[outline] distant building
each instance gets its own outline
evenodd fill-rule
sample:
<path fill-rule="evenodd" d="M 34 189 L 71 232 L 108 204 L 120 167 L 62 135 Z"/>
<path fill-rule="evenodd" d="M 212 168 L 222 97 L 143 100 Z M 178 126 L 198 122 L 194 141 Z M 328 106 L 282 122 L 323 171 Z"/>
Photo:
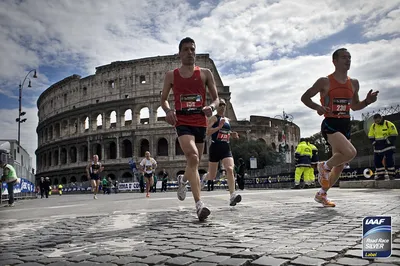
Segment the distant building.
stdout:
<path fill-rule="evenodd" d="M 18 148 L 17 140 L 7 139 L 0 139 L 0 156 L 1 160 L 6 162 L 9 164 L 13 165 L 16 170 L 18 177 L 27 179 L 33 183 L 35 183 L 34 169 L 32 167 L 32 158 L 29 154 L 24 148 L 20 146 Z"/>

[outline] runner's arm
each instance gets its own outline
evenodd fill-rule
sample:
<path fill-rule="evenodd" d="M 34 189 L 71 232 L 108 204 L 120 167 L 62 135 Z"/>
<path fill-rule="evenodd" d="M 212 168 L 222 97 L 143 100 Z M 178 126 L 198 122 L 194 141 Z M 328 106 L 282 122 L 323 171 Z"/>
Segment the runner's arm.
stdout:
<path fill-rule="evenodd" d="M 163 88 L 161 96 L 161 106 L 166 114 L 167 114 L 167 112 L 171 110 L 168 100 L 168 97 L 172 87 L 173 79 L 173 73 L 172 71 L 168 71 L 165 75 Z"/>
<path fill-rule="evenodd" d="M 89 169 L 90 167 L 90 163 L 89 163 L 86 168 L 87 177 L 91 176 L 90 175 Z"/>
<path fill-rule="evenodd" d="M 357 79 L 351 79 L 352 87 L 353 85 L 354 93 L 353 98 L 351 104 L 351 109 L 354 111 L 360 110 L 366 107 L 369 103 L 366 102 L 366 100 L 360 101 L 359 98 L 359 83 Z"/>
<path fill-rule="evenodd" d="M 320 78 L 315 82 L 311 88 L 310 88 L 302 95 L 301 100 L 305 105 L 311 109 L 316 110 L 320 107 L 320 105 L 312 101 L 312 98 L 323 90 L 326 85 L 327 79 L 327 78 L 322 77 L 324 78 Z"/>
<path fill-rule="evenodd" d="M 217 120 L 216 116 L 212 116 L 208 121 L 208 125 L 206 131 L 206 135 L 209 136 L 213 134 L 218 131 L 219 131 L 220 128 L 218 127 L 214 128 L 212 127 Z"/>
<path fill-rule="evenodd" d="M 214 110 L 219 104 L 218 92 L 215 84 L 215 80 L 213 75 L 211 71 L 209 69 L 205 69 L 206 80 L 206 84 L 210 95 L 211 97 L 211 101 L 212 101 L 210 105 Z"/>

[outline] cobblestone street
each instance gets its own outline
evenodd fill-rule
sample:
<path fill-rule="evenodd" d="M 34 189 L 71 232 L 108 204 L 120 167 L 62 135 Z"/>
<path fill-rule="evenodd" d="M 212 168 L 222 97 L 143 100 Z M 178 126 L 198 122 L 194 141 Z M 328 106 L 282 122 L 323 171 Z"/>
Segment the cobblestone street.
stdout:
<path fill-rule="evenodd" d="M 242 193 L 243 201 L 235 207 L 228 207 L 228 191 L 203 192 L 203 200 L 211 209 L 212 213 L 207 221 L 200 223 L 195 215 L 193 200 L 190 196 L 183 202 L 179 202 L 173 192 L 152 194 L 150 199 L 146 199 L 143 194 L 121 194 L 106 196 L 101 195 L 98 201 L 93 200 L 90 195 L 74 195 L 52 196 L 51 200 L 39 199 L 17 203 L 15 208 L 1 208 L 0 213 L 1 217 L 0 250 L 0 265 L 88 265 L 100 263 L 104 265 L 315 265 L 400 265 L 400 190 L 342 189 L 333 189 L 330 193 L 330 198 L 337 203 L 337 208 L 323 208 L 312 199 L 316 190 L 284 190 L 246 191 Z M 393 249 L 391 258 L 371 260 L 361 259 L 362 218 L 374 215 L 392 215 Z"/>

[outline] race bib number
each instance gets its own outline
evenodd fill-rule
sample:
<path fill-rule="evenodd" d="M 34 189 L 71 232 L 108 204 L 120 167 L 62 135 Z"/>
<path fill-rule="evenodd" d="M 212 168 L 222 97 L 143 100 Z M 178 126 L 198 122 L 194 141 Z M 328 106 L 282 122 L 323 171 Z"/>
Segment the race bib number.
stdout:
<path fill-rule="evenodd" d="M 217 139 L 218 141 L 225 142 L 229 142 L 230 137 L 230 133 L 229 131 L 221 130 L 218 132 Z"/>
<path fill-rule="evenodd" d="M 333 109 L 332 111 L 335 115 L 340 116 L 348 116 L 350 112 L 351 100 L 352 99 L 346 98 L 334 98 L 333 101 Z"/>
<path fill-rule="evenodd" d="M 151 171 L 152 170 L 152 166 L 150 165 L 146 165 L 145 168 L 146 171 Z"/>
<path fill-rule="evenodd" d="M 181 108 L 187 110 L 194 110 L 199 109 L 203 107 L 203 100 L 201 95 L 181 95 L 180 100 L 181 104 Z"/>

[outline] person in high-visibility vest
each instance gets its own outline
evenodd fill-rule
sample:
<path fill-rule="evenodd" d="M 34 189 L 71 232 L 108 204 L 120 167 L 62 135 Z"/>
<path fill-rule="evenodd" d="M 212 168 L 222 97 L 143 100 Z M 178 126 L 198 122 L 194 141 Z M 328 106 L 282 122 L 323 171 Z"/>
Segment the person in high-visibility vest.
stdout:
<path fill-rule="evenodd" d="M 8 205 L 5 206 L 8 207 L 14 207 L 14 187 L 18 182 L 19 180 L 17 176 L 15 168 L 11 165 L 4 162 L 0 160 L 0 167 L 3 168 L 3 175 L 1 178 L 0 186 L 2 186 L 2 182 L 8 183 L 7 184 L 8 196 Z"/>
<path fill-rule="evenodd" d="M 58 190 L 60 197 L 62 195 L 62 191 L 63 187 L 62 184 L 59 184 L 58 186 Z"/>
<path fill-rule="evenodd" d="M 313 143 L 312 144 L 310 139 L 307 139 L 307 143 L 310 147 L 312 151 L 311 166 L 311 168 L 309 168 L 304 176 L 305 184 L 306 182 L 306 187 L 304 188 L 307 188 L 311 186 L 315 186 L 315 177 L 314 170 L 318 169 L 317 168 L 317 165 L 319 161 L 318 150 L 316 146 Z"/>
<path fill-rule="evenodd" d="M 394 179 L 395 175 L 395 169 L 394 164 L 393 155 L 395 151 L 395 144 L 398 133 L 395 125 L 391 122 L 387 120 L 384 120 L 380 114 L 376 114 L 373 116 L 374 122 L 370 128 L 368 136 L 374 148 L 374 159 L 375 169 L 375 180 L 385 180 L 385 171 L 386 169 L 390 179 Z M 386 166 L 383 165 L 383 159 L 385 159 Z"/>
<path fill-rule="evenodd" d="M 292 189 L 299 189 L 300 187 L 300 180 L 302 175 L 304 175 L 304 180 L 307 185 L 308 180 L 307 171 L 309 172 L 311 168 L 311 165 L 312 151 L 311 147 L 307 144 L 306 139 L 302 138 L 301 138 L 299 143 L 296 149 L 295 156 L 296 167 L 295 174 L 295 185 Z"/>

